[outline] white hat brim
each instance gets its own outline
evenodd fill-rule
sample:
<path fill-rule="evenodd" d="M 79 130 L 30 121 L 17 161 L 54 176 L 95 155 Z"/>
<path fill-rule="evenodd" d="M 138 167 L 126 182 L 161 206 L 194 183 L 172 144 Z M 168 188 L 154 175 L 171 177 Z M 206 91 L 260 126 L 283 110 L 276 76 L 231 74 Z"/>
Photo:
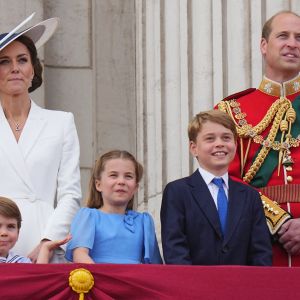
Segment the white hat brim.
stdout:
<path fill-rule="evenodd" d="M 46 20 L 45 20 L 21 32 L 15 34 L 8 40 L 10 41 L 6 41 L 3 43 L 5 44 L 0 47 L 0 51 L 2 50 L 12 42 L 22 35 L 24 35 L 28 37 L 32 40 L 35 45 L 37 49 L 41 47 L 43 45 L 49 40 L 56 30 L 59 22 L 59 18 L 51 18 Z"/>

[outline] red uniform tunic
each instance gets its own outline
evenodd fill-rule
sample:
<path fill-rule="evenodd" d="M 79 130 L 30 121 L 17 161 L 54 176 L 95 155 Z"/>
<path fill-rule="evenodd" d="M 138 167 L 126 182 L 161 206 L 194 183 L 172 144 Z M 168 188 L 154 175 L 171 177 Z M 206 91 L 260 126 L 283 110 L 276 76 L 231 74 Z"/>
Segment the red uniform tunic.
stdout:
<path fill-rule="evenodd" d="M 236 156 L 229 169 L 229 174 L 236 179 L 243 179 L 244 181 L 257 188 L 281 186 L 298 192 L 297 188 L 300 183 L 300 131 L 297 126 L 300 128 L 300 116 L 293 122 L 288 122 L 292 109 L 288 111 L 279 103 L 277 108 L 273 105 L 281 96 L 282 102 L 289 103 L 294 107 L 297 116 L 297 106 L 300 108 L 300 76 L 290 81 L 280 84 L 265 78 L 261 82 L 259 89 L 254 89 L 227 97 L 218 105 L 219 109 L 224 110 L 232 116 L 239 130 L 246 125 L 250 125 L 248 132 L 248 136 L 244 136 L 238 140 L 239 145 Z M 280 266 L 300 266 L 300 256 L 296 256 L 290 257 L 284 249 L 279 244 L 275 244 L 273 250 L 273 265 Z M 294 218 L 300 218 L 300 194 L 298 194 L 291 200 L 280 201 L 280 206 L 291 213 Z M 280 122 L 283 120 L 284 133 L 282 138 L 282 129 L 279 127 L 275 140 L 270 142 L 272 138 L 270 132 L 278 118 Z M 263 153 L 258 161 L 255 162 L 255 158 L 263 147 L 272 149 L 264 157 Z M 253 164 L 257 164 L 258 168 L 254 168 L 254 175 L 252 180 L 251 165 L 253 169 Z M 271 195 L 262 188 L 264 194 L 273 200 Z M 260 132 L 258 124 L 266 124 Z M 273 156 L 273 164 L 268 160 L 268 156 Z M 256 128 L 256 131 L 250 132 L 251 128 Z M 288 140 L 286 138 L 289 133 L 292 134 Z M 244 160 L 244 168 L 242 166 Z M 278 171 L 278 163 L 280 167 Z M 283 111 L 282 115 L 279 114 Z"/>

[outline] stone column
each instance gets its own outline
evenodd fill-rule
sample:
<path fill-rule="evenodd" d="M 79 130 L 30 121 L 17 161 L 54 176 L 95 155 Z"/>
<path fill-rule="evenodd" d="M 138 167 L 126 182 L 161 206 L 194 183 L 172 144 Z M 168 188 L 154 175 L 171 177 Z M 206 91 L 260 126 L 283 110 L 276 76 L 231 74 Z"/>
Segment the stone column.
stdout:
<path fill-rule="evenodd" d="M 170 181 L 183 176 L 189 172 L 189 165 L 188 142 L 186 131 L 189 118 L 188 83 L 188 70 L 187 43 L 188 39 L 187 22 L 187 0 L 166 0 L 162 2 L 162 18 L 163 16 L 162 30 L 163 34 L 162 39 L 162 110 L 163 148 L 163 185 Z"/>
<path fill-rule="evenodd" d="M 72 112 L 75 116 L 75 120 L 80 142 L 81 150 L 80 162 L 81 170 L 83 195 L 85 196 L 91 168 L 94 164 L 95 152 L 95 141 L 96 137 L 95 126 L 95 90 L 96 84 L 92 53 L 93 38 L 91 28 L 92 21 L 91 14 L 91 1 L 73 0 L 71 6 L 69 1 L 57 1 L 49 0 L 44 2 L 44 10 L 45 18 L 56 16 L 60 19 L 59 27 L 55 34 L 48 42 L 45 51 L 45 87 L 46 92 L 45 103 L 47 108 Z"/>
<path fill-rule="evenodd" d="M 97 138 L 96 147 L 96 151 L 102 153 L 115 148 L 129 151 L 136 155 L 137 110 L 136 95 L 136 70 L 135 63 L 136 55 L 135 48 L 136 44 L 135 35 L 135 2 L 131 0 L 103 0 L 99 1 L 95 0 L 93 3 L 94 27 L 94 50 L 95 68 L 96 126 Z"/>
<path fill-rule="evenodd" d="M 250 87 L 250 38 L 249 40 L 250 32 L 250 25 L 249 20 L 250 10 L 249 1 L 235 1 L 231 0 L 227 1 L 226 14 L 226 39 L 224 47 L 227 47 L 227 80 L 228 89 L 226 94 L 231 94 L 246 88 Z"/>

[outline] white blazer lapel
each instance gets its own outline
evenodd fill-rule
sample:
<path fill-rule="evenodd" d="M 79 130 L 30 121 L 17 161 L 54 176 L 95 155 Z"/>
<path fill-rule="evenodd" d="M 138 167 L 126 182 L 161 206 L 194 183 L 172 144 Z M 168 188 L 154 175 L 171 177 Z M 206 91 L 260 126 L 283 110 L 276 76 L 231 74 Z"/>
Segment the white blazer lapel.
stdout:
<path fill-rule="evenodd" d="M 43 110 L 32 101 L 31 102 L 31 108 L 26 122 L 23 131 L 19 140 L 19 146 L 21 147 L 24 159 L 26 159 L 26 158 L 37 141 L 44 128 L 46 124 L 46 120 L 43 116 Z"/>
<path fill-rule="evenodd" d="M 2 151 L 7 160 L 11 166 L 15 171 L 24 183 L 26 185 L 34 192 L 34 189 L 29 176 L 24 159 L 24 157 L 15 138 L 7 120 L 4 113 L 2 108 L 0 104 L 0 151 Z"/>

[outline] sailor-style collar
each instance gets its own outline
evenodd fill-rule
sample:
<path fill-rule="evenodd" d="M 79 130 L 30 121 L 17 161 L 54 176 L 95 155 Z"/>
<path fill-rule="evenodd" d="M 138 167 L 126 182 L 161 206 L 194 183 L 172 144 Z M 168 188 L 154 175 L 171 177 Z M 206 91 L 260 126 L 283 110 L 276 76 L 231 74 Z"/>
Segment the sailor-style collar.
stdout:
<path fill-rule="evenodd" d="M 266 94 L 279 97 L 286 97 L 286 96 L 294 94 L 300 91 L 300 75 L 299 75 L 294 78 L 288 81 L 281 83 L 276 82 L 269 79 L 265 76 L 264 75 L 263 79 L 260 84 L 259 89 L 261 91 Z"/>

